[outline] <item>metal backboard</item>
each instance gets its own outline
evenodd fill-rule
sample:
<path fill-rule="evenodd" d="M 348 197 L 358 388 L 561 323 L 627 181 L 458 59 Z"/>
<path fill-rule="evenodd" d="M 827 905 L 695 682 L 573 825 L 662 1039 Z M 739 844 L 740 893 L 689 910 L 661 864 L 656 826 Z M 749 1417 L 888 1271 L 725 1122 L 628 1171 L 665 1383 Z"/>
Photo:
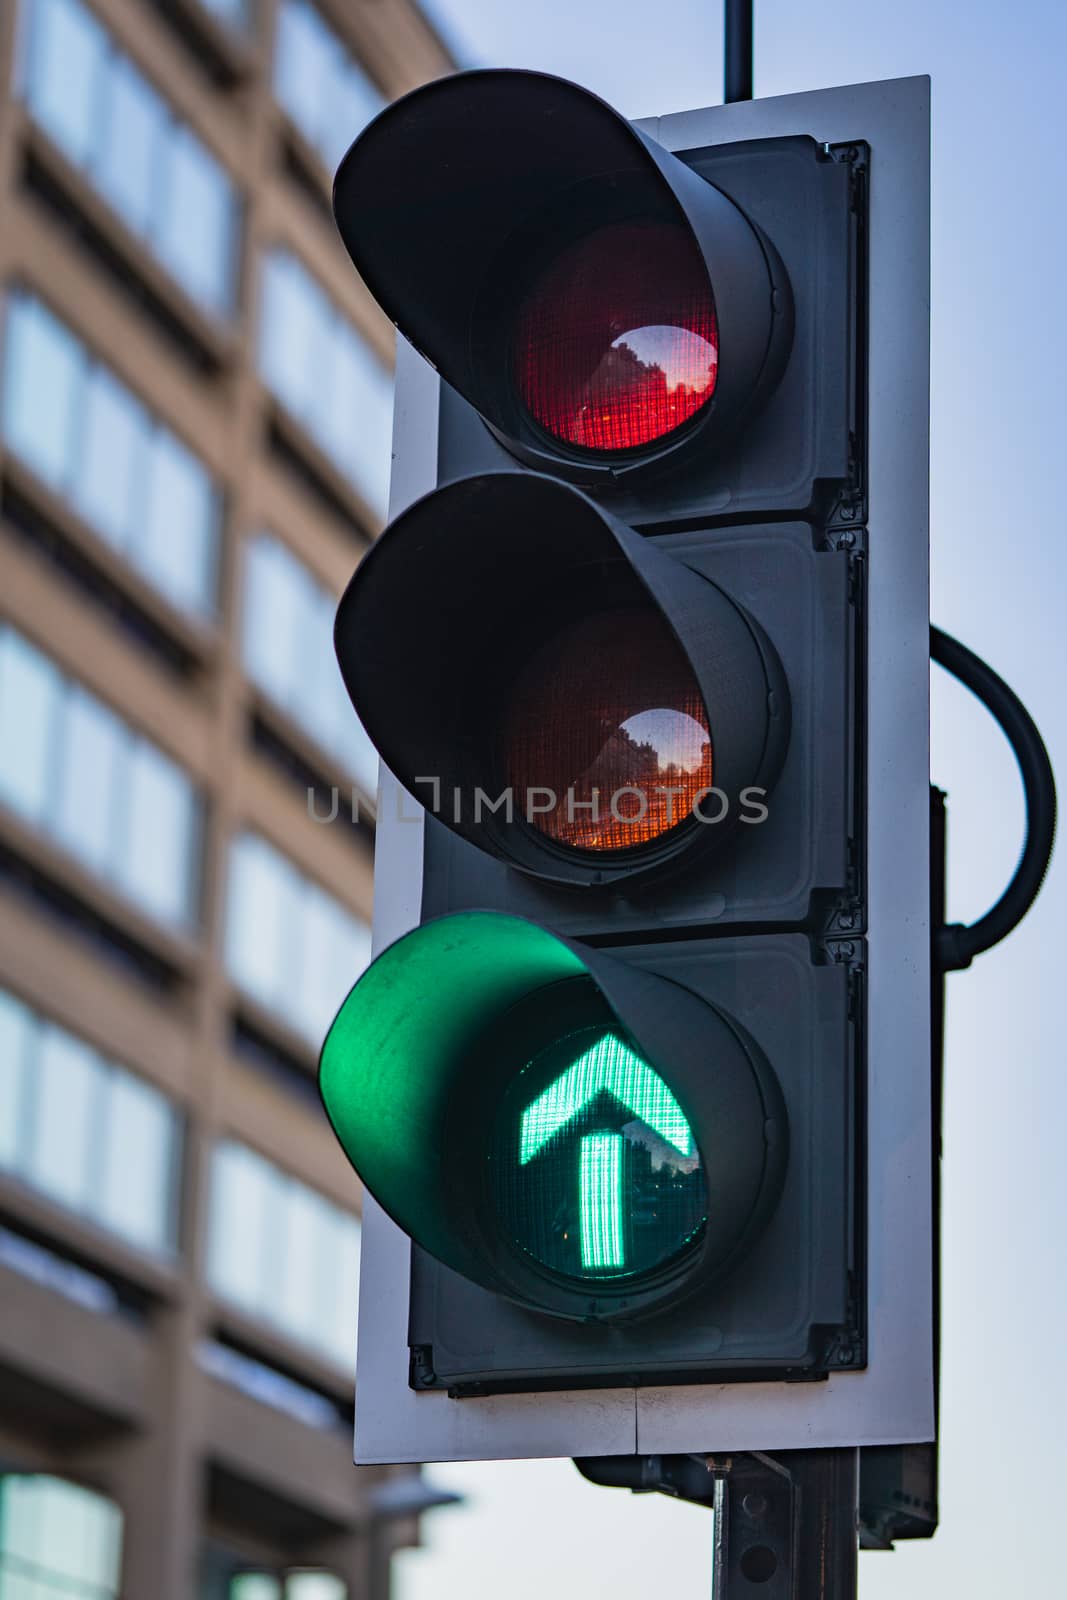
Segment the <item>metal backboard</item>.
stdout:
<path fill-rule="evenodd" d="M 413 1392 L 408 1385 L 409 1241 L 368 1196 L 364 1205 L 354 1459 L 362 1463 L 827 1447 L 927 1441 L 934 1436 L 931 1237 L 928 801 L 929 763 L 928 425 L 929 411 L 929 79 L 917 77 L 720 106 L 643 121 L 639 126 L 673 152 L 740 140 L 804 134 L 831 145 L 863 140 L 871 147 L 868 399 L 869 417 L 868 818 L 868 1228 L 869 1366 L 815 1383 L 764 1382 L 451 1399 L 444 1392 Z M 422 886 L 422 812 L 386 771 L 379 796 L 374 933 L 375 954 L 418 923 Z M 437 484 L 438 379 L 403 340 L 399 341 L 391 517 Z"/>

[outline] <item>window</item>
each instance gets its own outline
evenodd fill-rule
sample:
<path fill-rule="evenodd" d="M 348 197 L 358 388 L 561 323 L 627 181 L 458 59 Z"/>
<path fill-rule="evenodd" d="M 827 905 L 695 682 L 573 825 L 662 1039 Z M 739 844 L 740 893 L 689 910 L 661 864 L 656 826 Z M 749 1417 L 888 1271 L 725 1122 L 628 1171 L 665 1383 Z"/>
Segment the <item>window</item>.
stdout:
<path fill-rule="evenodd" d="M 279 10 L 274 70 L 274 88 L 280 103 L 307 140 L 318 150 L 330 171 L 337 166 L 353 140 L 385 103 L 379 91 L 308 0 L 283 0 Z"/>
<path fill-rule="evenodd" d="M 201 0 L 207 10 L 211 11 L 233 27 L 242 29 L 248 26 L 250 0 Z"/>
<path fill-rule="evenodd" d="M 34 297 L 17 291 L 8 300 L 3 370 L 2 432 L 8 444 L 53 490 L 65 496 L 82 517 L 178 607 L 202 616 L 215 611 L 221 498 L 204 465 L 159 422 L 105 366 L 93 359 L 75 336 Z"/>
<path fill-rule="evenodd" d="M 101 1056 L 85 1042 L 43 1018 L 6 991 L 0 989 L 0 1168 L 139 1248 L 167 1254 L 177 1247 L 177 1185 L 180 1157 L 180 1123 L 174 1107 L 158 1090 Z"/>
<path fill-rule="evenodd" d="M 251 997 L 278 1015 L 317 1048 L 342 1001 L 370 960 L 370 929 L 298 870 L 291 862 L 256 834 L 242 834 L 232 844 L 226 934 L 226 963 L 231 976 Z"/>
<path fill-rule="evenodd" d="M 237 259 L 238 201 L 232 184 L 221 166 L 112 40 L 111 36 L 79 0 L 32 0 L 20 87 L 33 117 L 192 296 L 212 311 L 226 313 L 232 310 Z"/>
<path fill-rule="evenodd" d="M 258 1566 L 221 1545 L 212 1543 L 203 1552 L 198 1593 L 200 1600 L 346 1600 L 348 1591 L 343 1579 L 319 1569 L 296 1569 L 284 1574 Z"/>
<path fill-rule="evenodd" d="M 30 647 L 9 628 L 0 628 L 0 727 L 3 731 L 3 743 L 0 747 L 0 797 L 27 821 L 36 822 L 52 813 L 53 776 L 51 769 L 54 741 L 51 733 L 61 720 L 64 682 L 51 662 Z"/>
<path fill-rule="evenodd" d="M 190 842 L 199 835 L 199 817 L 192 788 L 185 774 L 147 740 L 135 739 L 128 743 L 124 768 L 126 787 L 125 840 L 115 852 L 116 879 L 124 890 L 160 921 L 175 923 L 192 921 L 191 903 L 194 887 L 189 869 Z"/>
<path fill-rule="evenodd" d="M 6 1474 L 0 1477 L 0 1595 L 38 1600 L 118 1600 L 120 1582 L 122 1517 L 119 1507 L 102 1496 L 64 1480 L 41 1474 Z"/>
<path fill-rule="evenodd" d="M 63 714 L 64 735 L 60 752 L 60 769 L 52 814 L 54 831 L 68 850 L 99 874 L 106 874 L 110 863 L 116 856 L 114 833 L 120 822 L 121 788 L 125 774 L 125 744 L 123 724 L 93 696 L 74 684 L 66 692 Z"/>
<path fill-rule="evenodd" d="M 188 128 L 179 124 L 171 129 L 166 177 L 168 199 L 158 218 L 155 242 L 158 253 L 190 292 L 203 303 L 227 310 L 229 303 L 221 288 L 232 280 L 233 242 L 230 233 L 235 201 L 228 180 Z"/>
<path fill-rule="evenodd" d="M 217 534 L 219 510 L 218 495 L 201 463 L 162 425 L 155 430 L 147 455 L 143 535 L 139 549 L 140 565 L 160 589 L 188 608 L 205 612 L 213 610 L 217 583 Z"/>
<path fill-rule="evenodd" d="M 271 1324 L 284 1334 L 347 1369 L 354 1362 L 360 1221 L 240 1143 L 228 1141 L 218 1144 L 214 1151 L 208 1247 L 208 1278 L 215 1292 L 247 1315 Z"/>
<path fill-rule="evenodd" d="M 224 1343 L 214 1340 L 201 1340 L 197 1348 L 197 1360 L 202 1369 L 214 1378 L 239 1390 L 260 1402 L 292 1417 L 309 1427 L 329 1432 L 345 1427 L 346 1419 L 337 1405 L 323 1394 L 297 1382 L 274 1368 L 252 1358 Z"/>
<path fill-rule="evenodd" d="M 199 888 L 200 812 L 198 794 L 184 771 L 85 689 L 65 677 L 54 664 L 11 628 L 0 626 L 0 799 L 154 917 L 171 926 L 186 927 L 195 922 Z"/>
<path fill-rule="evenodd" d="M 76 419 L 82 408 L 86 371 L 85 351 L 72 334 L 35 299 L 16 294 L 10 298 L 6 322 L 3 419 L 5 437 L 10 445 L 52 488 L 67 489 L 77 446 Z"/>
<path fill-rule="evenodd" d="M 117 548 L 133 558 L 136 540 L 141 558 L 137 565 L 144 566 L 143 545 L 140 539 L 139 468 L 149 447 L 150 429 L 147 414 L 105 367 L 85 365 L 85 382 L 80 396 L 84 430 L 77 462 L 77 482 L 70 472 L 71 498 L 86 520 Z M 12 309 L 12 324 L 17 328 L 21 307 Z M 17 416 L 19 400 L 17 390 L 13 397 L 13 410 Z"/>
<path fill-rule="evenodd" d="M 98 159 L 99 107 L 108 54 L 108 35 L 92 13 L 75 0 L 33 0 L 22 77 L 22 89 L 36 120 L 47 129 L 73 163 L 89 167 Z"/>
<path fill-rule="evenodd" d="M 340 1577 L 321 1571 L 309 1569 L 290 1573 L 285 1579 L 261 1572 L 235 1573 L 226 1592 L 226 1600 L 346 1600 L 348 1590 Z"/>
<path fill-rule="evenodd" d="M 70 1261 L 18 1234 L 0 1227 L 0 1264 L 97 1315 L 115 1315 L 120 1309 L 119 1298 L 111 1284 L 75 1265 Z"/>
<path fill-rule="evenodd" d="M 378 516 L 385 516 L 391 460 L 392 380 L 389 373 L 304 267 L 288 252 L 275 248 L 264 257 L 259 316 L 259 362 L 264 381 L 367 500 Z"/>
<path fill-rule="evenodd" d="M 283 1592 L 284 1600 L 346 1600 L 347 1590 L 342 1580 L 331 1574 L 312 1570 L 291 1573 L 285 1582 Z"/>
<path fill-rule="evenodd" d="M 243 662 L 251 679 L 356 777 L 365 793 L 373 797 L 377 786 L 378 756 L 348 700 L 332 644 L 336 597 L 320 584 L 283 542 L 265 533 L 248 540 L 245 553 L 243 621 Z"/>
<path fill-rule="evenodd" d="M 150 237 L 154 223 L 155 191 L 165 158 L 168 116 L 164 103 L 126 58 L 117 57 L 107 75 L 110 91 L 104 103 L 99 158 L 94 168 L 97 185 L 131 228 L 143 237 Z"/>

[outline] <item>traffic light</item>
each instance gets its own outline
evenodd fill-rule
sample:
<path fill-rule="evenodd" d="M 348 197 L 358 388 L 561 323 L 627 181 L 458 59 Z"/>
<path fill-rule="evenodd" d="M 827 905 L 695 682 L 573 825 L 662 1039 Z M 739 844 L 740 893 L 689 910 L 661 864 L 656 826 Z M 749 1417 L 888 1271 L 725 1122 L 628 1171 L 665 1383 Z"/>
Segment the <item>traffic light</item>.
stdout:
<path fill-rule="evenodd" d="M 403 1361 L 408 1396 L 360 1458 L 538 1452 L 527 1439 L 463 1449 L 410 1410 L 432 1394 L 453 1408 L 534 1391 L 567 1396 L 564 1454 L 615 1450 L 583 1433 L 582 1392 L 608 1389 L 674 1401 L 750 1394 L 753 1438 L 740 1445 L 842 1442 L 930 1437 L 929 1237 L 907 1272 L 868 1221 L 889 1188 L 913 1189 L 905 1210 L 929 1231 L 929 1170 L 902 1172 L 929 1144 L 928 962 L 926 801 L 925 629 L 922 432 L 875 441 L 873 417 L 923 397 L 922 349 L 893 366 L 869 330 L 868 289 L 905 303 L 921 286 L 922 226 L 910 223 L 921 267 L 885 277 L 900 239 L 872 242 L 872 150 L 885 142 L 884 216 L 922 203 L 923 94 L 915 83 L 891 98 L 844 91 L 699 114 L 705 137 L 669 149 L 581 88 L 541 74 L 489 70 L 432 83 L 385 110 L 354 144 L 336 175 L 334 205 L 342 240 L 372 292 L 437 376 L 433 411 L 409 407 L 402 381 L 393 521 L 358 568 L 337 612 L 335 647 L 352 703 L 399 787 L 423 808 L 379 817 L 379 897 L 400 854 L 415 866 L 417 912 L 354 986 L 325 1041 L 319 1083 L 334 1130 L 370 1194 L 406 1236 L 410 1265 Z M 402 486 L 404 422 L 437 435 L 434 479 L 413 495 Z M 893 117 L 903 118 L 919 193 L 908 195 L 890 152 Z M 365 1311 L 359 1371 L 386 1353 Z M 894 489 L 885 470 L 895 462 L 920 476 Z M 920 1037 L 923 1060 L 891 1058 Z M 908 830 L 891 852 L 884 827 Z"/>
<path fill-rule="evenodd" d="M 439 919 L 390 947 L 351 996 L 328 1041 L 323 1066 L 324 1095 L 336 1129 L 372 1191 L 386 1197 L 404 1226 L 441 1260 L 471 1280 L 529 1307 L 562 1317 L 610 1322 L 672 1303 L 723 1270 L 759 1231 L 778 1200 L 786 1157 L 786 1121 L 779 1086 L 759 1046 L 722 1012 L 670 978 L 558 937 L 527 920 L 490 912 L 470 912 Z M 427 1007 L 426 996 L 443 991 L 456 999 Z M 438 1130 L 433 1157 L 428 1160 L 428 1130 Z"/>

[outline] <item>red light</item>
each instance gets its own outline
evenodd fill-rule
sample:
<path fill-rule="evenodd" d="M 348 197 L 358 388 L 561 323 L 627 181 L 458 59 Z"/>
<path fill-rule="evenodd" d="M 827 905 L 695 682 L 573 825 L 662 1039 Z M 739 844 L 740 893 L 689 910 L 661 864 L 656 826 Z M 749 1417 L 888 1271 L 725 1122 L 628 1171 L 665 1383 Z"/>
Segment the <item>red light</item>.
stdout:
<path fill-rule="evenodd" d="M 687 422 L 713 397 L 718 371 L 718 327 L 712 293 L 702 256 L 687 229 L 674 223 L 629 222 L 604 227 L 565 249 L 540 277 L 520 307 L 517 326 L 516 377 L 522 401 L 541 427 L 565 443 L 599 451 L 627 450 L 659 440 Z"/>
<path fill-rule="evenodd" d="M 577 849 L 607 852 L 647 845 L 686 821 L 712 782 L 712 750 L 708 715 L 688 660 L 666 622 L 653 610 L 625 609 L 584 620 L 547 641 L 519 675 L 505 727 L 505 758 L 516 811 L 551 839 Z"/>

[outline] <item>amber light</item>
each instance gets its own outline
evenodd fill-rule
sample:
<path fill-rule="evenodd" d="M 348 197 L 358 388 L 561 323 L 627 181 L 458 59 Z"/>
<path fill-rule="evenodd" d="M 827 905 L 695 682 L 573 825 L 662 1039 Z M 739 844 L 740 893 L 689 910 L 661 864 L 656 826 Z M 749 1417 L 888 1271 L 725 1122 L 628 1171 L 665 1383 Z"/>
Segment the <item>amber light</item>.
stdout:
<path fill-rule="evenodd" d="M 628 450 L 660 440 L 690 420 L 714 395 L 718 371 L 718 333 L 715 307 L 705 264 L 691 235 L 683 226 L 659 221 L 607 225 L 564 250 L 539 278 L 519 309 L 515 355 L 516 380 L 523 403 L 542 428 L 566 444 L 604 452 Z"/>
<path fill-rule="evenodd" d="M 584 620 L 551 639 L 528 664 L 516 683 L 505 728 L 505 760 L 516 811 L 550 839 L 576 849 L 609 853 L 652 843 L 686 822 L 702 792 L 712 786 L 712 748 L 708 716 L 689 662 L 666 622 L 653 610 L 625 609 Z"/>

